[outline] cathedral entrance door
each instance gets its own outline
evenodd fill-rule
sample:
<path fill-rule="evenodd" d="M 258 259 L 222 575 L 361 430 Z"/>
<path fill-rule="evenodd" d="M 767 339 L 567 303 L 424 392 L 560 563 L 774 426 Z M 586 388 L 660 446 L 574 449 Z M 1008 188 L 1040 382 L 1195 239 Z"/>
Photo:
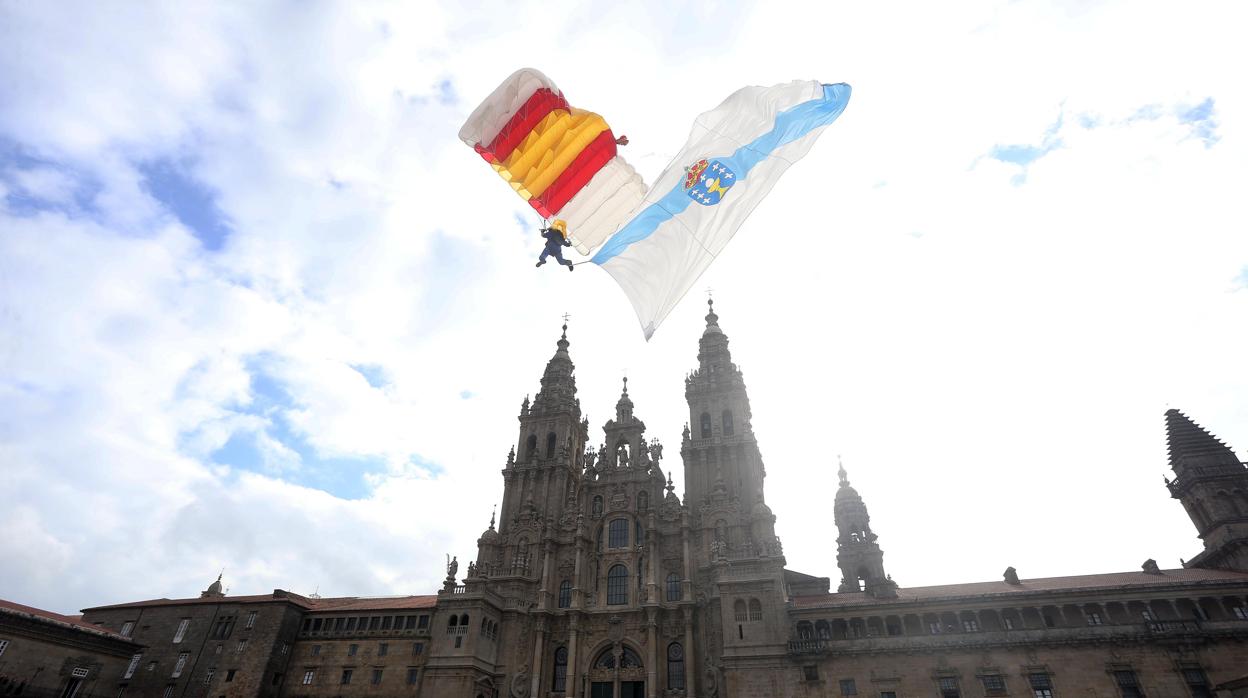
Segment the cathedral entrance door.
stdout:
<path fill-rule="evenodd" d="M 591 693 L 590 698 L 614 698 L 613 693 L 614 682 L 594 682 L 591 686 Z"/>
<path fill-rule="evenodd" d="M 638 681 L 629 682 L 623 680 L 620 684 L 620 698 L 645 698 L 644 682 Z"/>

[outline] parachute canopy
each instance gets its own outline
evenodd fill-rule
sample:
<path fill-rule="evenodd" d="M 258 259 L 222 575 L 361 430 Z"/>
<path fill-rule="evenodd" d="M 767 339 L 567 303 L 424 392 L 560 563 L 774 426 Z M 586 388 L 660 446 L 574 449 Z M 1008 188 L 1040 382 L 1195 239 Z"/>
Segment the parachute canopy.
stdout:
<path fill-rule="evenodd" d="M 641 201 L 647 189 L 632 167 L 617 155 L 616 139 L 603 116 L 571 107 L 554 83 L 536 69 L 524 68 L 512 74 L 476 108 L 459 132 L 460 139 L 475 149 L 513 189 L 544 218 L 559 217 L 565 221 L 568 238 L 581 254 L 587 254 L 615 232 Z"/>
<path fill-rule="evenodd" d="M 616 154 L 616 139 L 602 116 L 571 107 L 549 78 L 534 69 L 521 69 L 509 77 L 474 111 L 460 131 L 460 138 L 475 149 L 542 217 L 565 219 L 567 239 L 584 255 L 599 247 L 590 261 L 602 266 L 619 284 L 632 303 L 647 339 L 724 247 L 787 168 L 809 151 L 822 129 L 837 119 L 846 107 L 851 93 L 849 85 L 799 81 L 767 87 L 744 87 L 696 119 L 686 145 L 648 191 L 632 167 Z"/>

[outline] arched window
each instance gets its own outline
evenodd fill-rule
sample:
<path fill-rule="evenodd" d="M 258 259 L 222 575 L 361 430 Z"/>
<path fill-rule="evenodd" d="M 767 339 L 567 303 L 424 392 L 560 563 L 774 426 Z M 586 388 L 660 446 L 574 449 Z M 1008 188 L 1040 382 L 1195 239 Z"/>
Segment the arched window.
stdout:
<path fill-rule="evenodd" d="M 749 621 L 758 621 L 762 620 L 762 611 L 760 602 L 756 597 L 749 600 Z"/>
<path fill-rule="evenodd" d="M 682 594 L 681 583 L 677 573 L 668 573 L 666 580 L 666 601 L 680 601 Z"/>
<path fill-rule="evenodd" d="M 814 638 L 813 627 L 809 621 L 802 621 L 797 624 L 797 633 L 798 639 L 808 640 Z"/>
<path fill-rule="evenodd" d="M 748 619 L 746 603 L 743 599 L 737 599 L 734 603 L 734 620 L 738 622 L 744 622 Z"/>
<path fill-rule="evenodd" d="M 558 608 L 569 608 L 571 604 L 571 584 L 570 580 L 564 580 L 560 583 L 558 599 Z"/>
<path fill-rule="evenodd" d="M 826 620 L 818 620 L 815 624 L 815 630 L 817 638 L 828 640 L 832 639 L 832 636 L 829 624 Z"/>
<path fill-rule="evenodd" d="M 648 493 L 644 491 L 638 492 L 636 509 L 638 513 L 645 513 L 648 509 Z"/>
<path fill-rule="evenodd" d="M 458 616 L 453 615 L 448 619 L 447 634 L 450 635 L 454 634 L 458 624 Z"/>
<path fill-rule="evenodd" d="M 546 458 L 554 458 L 557 438 L 555 433 L 552 432 L 547 434 L 546 445 Z"/>
<path fill-rule="evenodd" d="M 603 498 L 599 495 L 595 495 L 592 500 L 591 516 L 596 517 L 601 516 L 603 512 Z"/>
<path fill-rule="evenodd" d="M 460 619 L 460 623 L 459 623 L 461 627 L 467 627 L 469 623 L 469 616 L 466 614 L 461 614 Z"/>
<path fill-rule="evenodd" d="M 640 657 L 633 649 L 625 645 L 622 649 L 619 663 L 621 668 L 625 669 L 630 668 L 642 668 L 644 666 Z M 616 666 L 616 658 L 613 648 L 609 647 L 601 652 L 593 664 L 593 668 L 598 669 L 614 669 Z"/>
<path fill-rule="evenodd" d="M 639 547 L 644 546 L 644 534 L 641 522 L 639 520 L 635 522 L 635 545 Z"/>
<path fill-rule="evenodd" d="M 622 605 L 627 603 L 628 571 L 624 565 L 617 564 L 611 567 L 608 573 L 607 596 L 607 604 L 612 605 Z"/>
<path fill-rule="evenodd" d="M 611 521 L 609 525 L 608 547 L 613 549 L 618 548 L 624 548 L 628 546 L 628 523 L 626 519 L 620 518 Z"/>
<path fill-rule="evenodd" d="M 557 692 L 564 692 L 566 687 L 568 656 L 568 651 L 566 647 L 560 647 L 555 651 L 554 660 L 554 666 L 552 687 L 552 691 Z"/>
<path fill-rule="evenodd" d="M 669 645 L 667 652 L 667 672 L 668 686 L 669 690 L 685 690 L 685 666 L 683 646 L 680 643 L 674 642 Z"/>
<path fill-rule="evenodd" d="M 708 412 L 703 412 L 700 419 L 701 425 L 701 438 L 710 438 L 712 434 L 712 426 L 711 417 Z"/>
<path fill-rule="evenodd" d="M 537 436 L 534 434 L 528 437 L 526 445 L 525 458 L 526 461 L 533 459 L 535 457 L 537 448 Z"/>
<path fill-rule="evenodd" d="M 734 434 L 734 424 L 733 415 L 730 410 L 724 410 L 722 414 L 722 428 L 724 436 L 730 436 Z"/>

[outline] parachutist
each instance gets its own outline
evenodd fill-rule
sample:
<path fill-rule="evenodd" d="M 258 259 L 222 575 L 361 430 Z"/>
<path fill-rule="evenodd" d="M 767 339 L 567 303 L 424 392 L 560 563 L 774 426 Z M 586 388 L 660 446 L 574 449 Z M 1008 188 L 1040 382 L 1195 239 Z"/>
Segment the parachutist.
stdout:
<path fill-rule="evenodd" d="M 547 227 L 542 228 L 541 233 L 546 241 L 544 249 L 540 256 L 536 266 L 540 268 L 546 261 L 547 256 L 553 256 L 560 264 L 568 267 L 569 271 L 574 271 L 573 263 L 563 258 L 561 247 L 568 247 L 572 244 L 566 239 L 566 226 L 562 220 L 556 220 Z"/>

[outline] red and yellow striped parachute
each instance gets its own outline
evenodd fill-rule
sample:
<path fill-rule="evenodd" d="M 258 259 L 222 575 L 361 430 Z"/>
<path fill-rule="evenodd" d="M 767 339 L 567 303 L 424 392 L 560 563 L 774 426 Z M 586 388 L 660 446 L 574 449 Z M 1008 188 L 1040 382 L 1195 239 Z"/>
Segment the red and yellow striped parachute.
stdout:
<path fill-rule="evenodd" d="M 597 114 L 571 107 L 555 84 L 536 69 L 524 68 L 512 74 L 476 108 L 459 132 L 460 139 L 476 150 L 510 186 L 544 218 L 565 220 L 567 238 L 581 254 L 587 254 L 611 236 L 641 202 L 647 190 L 640 176 L 617 153 L 617 140 L 604 118 Z"/>

